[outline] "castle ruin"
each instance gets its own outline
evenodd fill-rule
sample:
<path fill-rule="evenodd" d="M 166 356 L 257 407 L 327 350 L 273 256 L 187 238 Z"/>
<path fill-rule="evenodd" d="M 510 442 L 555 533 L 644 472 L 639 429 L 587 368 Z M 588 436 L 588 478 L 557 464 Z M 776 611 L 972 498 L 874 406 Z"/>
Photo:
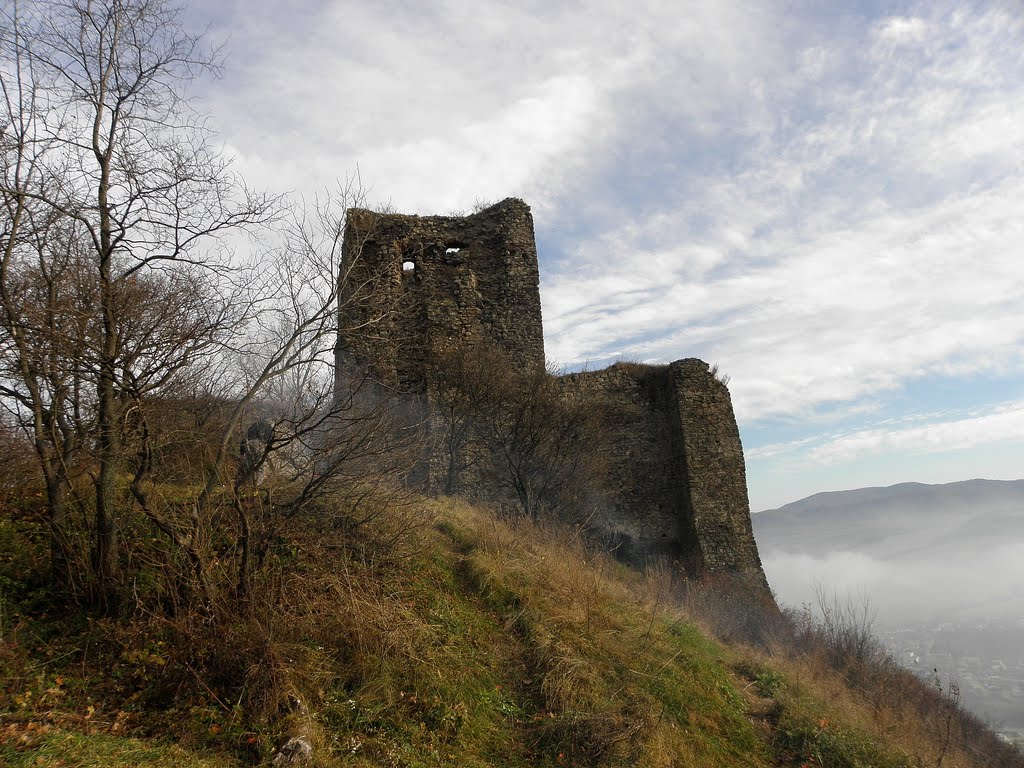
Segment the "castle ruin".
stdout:
<path fill-rule="evenodd" d="M 366 370 L 379 385 L 407 392 L 425 393 L 431 355 L 481 341 L 501 348 L 515 367 L 545 366 L 537 255 L 531 211 L 523 201 L 511 198 L 468 216 L 420 216 L 377 213 L 357 208 L 348 212 L 343 250 L 341 312 L 337 357 L 338 370 Z M 600 448 L 607 470 L 604 496 L 590 523 L 621 558 L 636 565 L 660 556 L 678 563 L 689 574 L 740 573 L 767 587 L 751 528 L 742 446 L 727 388 L 701 360 L 687 358 L 663 366 L 620 362 L 600 371 L 573 373 L 558 380 L 564 393 L 599 407 L 609 416 Z"/>

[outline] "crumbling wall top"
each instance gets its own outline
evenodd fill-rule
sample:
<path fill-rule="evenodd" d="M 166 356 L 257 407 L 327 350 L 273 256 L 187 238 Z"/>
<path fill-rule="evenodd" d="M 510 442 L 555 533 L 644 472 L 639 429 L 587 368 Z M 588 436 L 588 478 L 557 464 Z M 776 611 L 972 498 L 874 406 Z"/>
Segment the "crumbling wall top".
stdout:
<path fill-rule="evenodd" d="M 491 343 L 503 349 L 517 366 L 544 366 L 543 332 L 539 291 L 539 273 L 532 216 L 528 204 L 516 198 L 509 198 L 467 216 L 423 216 L 352 209 L 347 213 L 341 280 L 352 287 L 343 290 L 340 312 L 339 361 L 348 353 L 356 364 L 372 369 L 379 381 L 412 389 L 422 388 L 429 358 L 439 350 L 473 341 Z M 364 344 L 366 326 L 376 324 L 373 345 Z M 349 335 L 347 328 L 359 329 Z"/>

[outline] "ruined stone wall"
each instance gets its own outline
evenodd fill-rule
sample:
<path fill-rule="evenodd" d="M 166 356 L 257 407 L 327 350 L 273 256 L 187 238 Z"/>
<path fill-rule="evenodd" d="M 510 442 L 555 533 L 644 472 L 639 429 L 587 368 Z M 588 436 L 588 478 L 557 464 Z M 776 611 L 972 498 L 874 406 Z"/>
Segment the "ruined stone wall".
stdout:
<path fill-rule="evenodd" d="M 687 359 L 670 363 L 669 371 L 676 399 L 682 445 L 681 459 L 685 469 L 689 514 L 704 571 L 749 573 L 765 579 L 752 531 L 743 452 L 739 432 L 727 387 L 712 374 L 707 363 L 697 359 Z"/>
<path fill-rule="evenodd" d="M 677 560 L 689 574 L 721 572 L 748 573 L 761 583 L 765 582 L 751 528 L 742 449 L 727 387 L 715 378 L 704 361 L 689 359 L 658 366 L 621 362 L 601 371 L 578 373 L 562 378 L 566 392 L 589 400 L 606 415 L 600 449 L 607 463 L 607 505 L 594 521 L 608 543 L 628 562 L 639 564 L 657 556 Z"/>
<path fill-rule="evenodd" d="M 378 382 L 414 391 L 422 390 L 425 362 L 433 352 L 472 341 L 485 341 L 501 347 L 518 366 L 544 366 L 543 333 L 539 292 L 539 277 L 532 216 L 529 207 L 520 200 L 510 198 L 470 216 L 455 217 L 382 214 L 360 209 L 348 211 L 340 280 L 338 365 L 369 369 Z"/>
<path fill-rule="evenodd" d="M 602 433 L 598 449 L 605 462 L 607 502 L 592 522 L 621 559 L 637 565 L 658 556 L 681 560 L 684 550 L 683 539 L 693 539 L 687 523 L 684 468 L 679 460 L 681 445 L 677 428 L 677 402 L 666 367 L 619 363 L 604 370 L 567 375 L 560 380 L 567 395 L 583 398 L 601 411 Z"/>
<path fill-rule="evenodd" d="M 496 345 L 521 369 L 545 365 L 538 268 L 531 211 L 521 200 L 509 199 L 467 217 L 409 216 L 354 209 L 348 213 L 340 281 L 339 338 L 336 352 L 339 388 L 349 372 L 367 371 L 381 387 L 412 393 L 426 392 L 427 361 L 445 350 L 473 344 Z M 767 588 L 751 529 L 742 447 L 728 391 L 701 360 L 687 359 L 660 366 L 620 363 L 602 371 L 578 373 L 561 378 L 562 394 L 589 402 L 606 417 L 599 448 L 607 466 L 607 484 L 592 521 L 608 544 L 630 563 L 642 563 L 655 556 L 675 560 L 691 575 L 721 572 L 747 574 Z M 483 460 L 459 489 L 487 497 L 488 489 L 481 486 Z M 426 486 L 436 488 L 441 461 L 437 451 L 422 467 Z M 430 410 L 423 394 L 424 414 Z"/>

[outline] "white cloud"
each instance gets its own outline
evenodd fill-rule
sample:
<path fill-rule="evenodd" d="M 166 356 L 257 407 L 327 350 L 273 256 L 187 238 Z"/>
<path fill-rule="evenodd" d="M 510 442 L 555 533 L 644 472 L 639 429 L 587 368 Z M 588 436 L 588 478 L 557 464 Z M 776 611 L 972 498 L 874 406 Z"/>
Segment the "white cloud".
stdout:
<path fill-rule="evenodd" d="M 776 262 L 745 266 L 739 271 L 701 280 L 701 269 L 729 251 L 729 244 L 700 243 L 671 252 L 631 252 L 625 243 L 609 239 L 591 246 L 600 256 L 581 262 L 601 275 L 587 280 L 587 292 L 579 291 L 580 275 L 567 275 L 545 285 L 545 311 L 554 354 L 562 360 L 600 357 L 623 336 L 657 330 L 663 332 L 634 350 L 643 358 L 666 359 L 699 350 L 722 362 L 733 377 L 733 395 L 741 414 L 747 418 L 807 409 L 818 403 L 849 400 L 936 372 L 965 372 L 1021 363 L 1024 315 L 1013 308 L 1024 305 L 1024 267 L 1017 244 L 1024 241 L 1024 224 L 1019 217 L 1020 201 L 1024 201 L 1024 183 L 1019 181 L 972 198 L 951 200 L 924 210 L 891 211 L 863 222 L 855 229 L 825 231 L 803 241 L 791 234 L 777 245 L 780 256 Z M 601 262 L 620 268 L 601 269 Z"/>
<path fill-rule="evenodd" d="M 223 20 L 236 53 L 226 79 L 210 93 L 217 121 L 253 170 L 268 167 L 257 183 L 309 190 L 351 170 L 357 162 L 381 195 L 403 208 L 434 212 L 471 204 L 475 198 L 523 194 L 541 211 L 607 148 L 610 139 L 640 128 L 651 142 L 669 114 L 713 132 L 746 93 L 765 45 L 760 32 L 769 14 L 758 2 L 706 0 L 685 7 L 654 0 L 626 5 L 610 0 L 594 3 L 509 3 L 454 0 L 429 6 L 397 2 L 359 4 L 330 0 L 303 3 L 297 11 L 263 1 L 236 7 L 236 15 Z M 657 104 L 663 120 L 636 125 L 652 102 Z"/>
<path fill-rule="evenodd" d="M 957 375 L 1022 369 L 1024 326 L 1024 268 L 1018 244 L 1024 240 L 1020 209 L 1024 199 L 1024 85 L 1022 63 L 1005 44 L 1024 44 L 1022 24 L 994 10 L 974 18 L 901 19 L 881 28 L 920 50 L 915 66 L 854 39 L 844 42 L 861 61 L 855 79 L 828 66 L 817 45 L 798 55 L 796 67 L 776 89 L 783 106 L 810 111 L 797 122 L 766 123 L 734 173 L 706 175 L 690 180 L 684 195 L 670 189 L 662 215 L 635 220 L 578 246 L 567 261 L 599 276 L 580 291 L 581 276 L 567 271 L 545 278 L 544 297 L 550 349 L 561 360 L 601 359 L 631 336 L 648 340 L 629 348 L 642 359 L 661 360 L 697 354 L 721 363 L 732 376 L 734 401 L 741 421 L 778 413 L 811 414 L 816 407 L 884 393 L 931 374 Z M 655 313 L 633 310 L 629 304 L 660 307 Z M 693 222 L 711 220 L 699 234 Z M 978 75 L 1003 70 L 989 80 Z"/>
<path fill-rule="evenodd" d="M 912 426 L 862 429 L 836 436 L 807 452 L 807 458 L 816 463 L 831 464 L 849 461 L 865 455 L 908 453 L 927 453 L 960 450 L 982 444 L 1024 440 L 1024 400 L 1001 405 L 987 412 Z"/>
<path fill-rule="evenodd" d="M 882 21 L 878 26 L 877 36 L 884 42 L 900 45 L 922 42 L 926 36 L 928 24 L 924 19 L 917 17 L 890 17 Z"/>
<path fill-rule="evenodd" d="M 255 6 L 234 21 L 243 23 L 233 32 L 232 45 L 245 54 L 216 92 L 217 116 L 244 158 L 272 158 L 264 184 L 310 190 L 352 170 L 357 163 L 380 195 L 404 207 L 443 211 L 447 205 L 469 205 L 475 198 L 512 192 L 555 155 L 581 142 L 580 124 L 589 118 L 597 92 L 583 61 L 571 66 L 571 47 L 549 46 L 543 18 L 506 6 L 450 3 L 430 9 L 393 3 L 361 4 L 332 2 L 315 5 L 295 19 L 278 5 Z M 592 74 L 607 75 L 607 67 Z M 519 37 L 510 39 L 506 27 Z"/>

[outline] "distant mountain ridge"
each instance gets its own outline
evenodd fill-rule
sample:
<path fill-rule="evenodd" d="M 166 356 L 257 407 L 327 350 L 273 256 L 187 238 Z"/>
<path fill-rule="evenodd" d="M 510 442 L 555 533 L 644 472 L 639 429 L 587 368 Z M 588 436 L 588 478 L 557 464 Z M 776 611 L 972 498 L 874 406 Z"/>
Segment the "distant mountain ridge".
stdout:
<path fill-rule="evenodd" d="M 753 531 L 763 558 L 773 552 L 804 553 L 822 556 L 835 552 L 859 552 L 879 559 L 955 557 L 980 553 L 1008 542 L 1024 541 L 1024 480 L 1007 481 L 976 479 L 937 485 L 908 482 L 890 486 L 820 493 L 775 509 L 752 514 Z"/>

